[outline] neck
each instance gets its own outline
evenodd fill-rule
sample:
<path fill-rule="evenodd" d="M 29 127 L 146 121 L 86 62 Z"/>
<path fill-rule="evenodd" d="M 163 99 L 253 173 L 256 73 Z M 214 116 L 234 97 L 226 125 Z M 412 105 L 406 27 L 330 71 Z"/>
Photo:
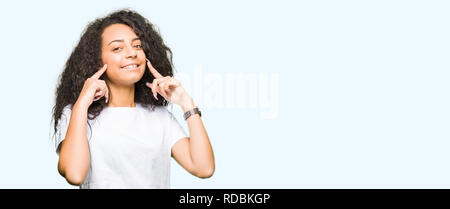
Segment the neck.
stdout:
<path fill-rule="evenodd" d="M 106 81 L 109 91 L 109 96 L 108 107 L 136 107 L 136 105 L 134 101 L 135 91 L 135 85 L 133 84 L 129 86 L 125 86 L 117 85 L 108 81 Z"/>

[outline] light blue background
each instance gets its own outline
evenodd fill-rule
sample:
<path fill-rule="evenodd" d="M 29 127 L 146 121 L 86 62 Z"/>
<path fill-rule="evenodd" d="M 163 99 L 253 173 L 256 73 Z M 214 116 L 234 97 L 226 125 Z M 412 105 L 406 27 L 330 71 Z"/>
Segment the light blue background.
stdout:
<path fill-rule="evenodd" d="M 51 129 L 51 115 L 57 78 L 87 23 L 116 9 L 127 7 L 133 8 L 158 26 L 164 39 L 174 53 L 174 62 L 178 72 L 192 73 L 195 65 L 201 64 L 204 72 L 230 73 L 249 72 L 276 72 L 280 76 L 278 117 L 268 120 L 260 120 L 258 109 L 212 109 L 204 112 L 203 118 L 215 152 L 216 172 L 211 179 L 199 179 L 189 174 L 172 159 L 172 188 L 450 188 L 449 146 L 450 108 L 449 92 L 450 48 L 450 3 L 446 1 L 217 1 L 129 1 L 125 4 L 120 1 L 18 1 L 0 2 L 1 14 L 0 52 L 2 80 L 1 85 L 0 188 L 73 188 L 56 172 L 57 156 L 49 136 Z M 179 121 L 183 122 L 179 108 L 173 107 Z"/>

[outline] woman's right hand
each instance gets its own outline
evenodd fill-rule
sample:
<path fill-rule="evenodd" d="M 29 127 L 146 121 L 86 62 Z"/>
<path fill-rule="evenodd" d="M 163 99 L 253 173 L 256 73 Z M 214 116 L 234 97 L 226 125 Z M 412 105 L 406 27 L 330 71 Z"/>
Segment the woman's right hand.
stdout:
<path fill-rule="evenodd" d="M 91 104 L 104 96 L 107 103 L 109 99 L 109 91 L 105 81 L 99 79 L 106 70 L 107 66 L 106 64 L 89 78 L 85 82 L 78 98 L 72 109 L 71 115 L 65 138 L 61 143 L 58 165 L 58 171 L 71 185 L 81 185 L 85 180 L 89 170 L 90 160 L 90 155 L 89 146 L 86 133 L 87 133 L 86 126 L 88 118 L 88 109 Z"/>
<path fill-rule="evenodd" d="M 105 72 L 107 68 L 107 64 L 106 63 L 103 67 L 92 76 L 85 81 L 84 84 L 83 88 L 78 98 L 77 102 L 81 102 L 89 107 L 93 102 L 98 100 L 104 96 L 106 100 L 106 103 L 108 103 L 109 97 L 109 91 L 105 81 L 99 79 L 101 75 Z"/>

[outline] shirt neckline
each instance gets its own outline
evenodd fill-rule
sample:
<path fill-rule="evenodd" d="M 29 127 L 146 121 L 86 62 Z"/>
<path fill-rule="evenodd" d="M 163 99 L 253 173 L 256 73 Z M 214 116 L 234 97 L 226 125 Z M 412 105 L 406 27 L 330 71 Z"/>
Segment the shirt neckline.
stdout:
<path fill-rule="evenodd" d="M 139 104 L 140 103 L 136 103 L 136 106 L 134 107 L 109 107 L 107 106 L 103 108 L 105 109 L 109 109 L 113 110 L 115 109 L 120 110 L 124 109 L 122 110 L 133 110 L 138 108 Z"/>

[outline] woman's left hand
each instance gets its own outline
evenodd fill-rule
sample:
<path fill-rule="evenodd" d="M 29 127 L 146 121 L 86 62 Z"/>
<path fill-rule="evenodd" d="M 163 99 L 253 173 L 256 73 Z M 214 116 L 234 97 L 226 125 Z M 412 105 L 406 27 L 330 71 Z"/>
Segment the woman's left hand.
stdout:
<path fill-rule="evenodd" d="M 174 78 L 170 76 L 163 76 L 152 66 L 151 62 L 147 58 L 147 64 L 150 72 L 155 78 L 152 83 L 145 83 L 151 90 L 154 96 L 157 100 L 157 93 L 164 97 L 164 99 L 172 103 L 179 105 L 183 107 L 193 102 L 189 94 L 185 90 L 182 86 L 180 82 Z"/>

